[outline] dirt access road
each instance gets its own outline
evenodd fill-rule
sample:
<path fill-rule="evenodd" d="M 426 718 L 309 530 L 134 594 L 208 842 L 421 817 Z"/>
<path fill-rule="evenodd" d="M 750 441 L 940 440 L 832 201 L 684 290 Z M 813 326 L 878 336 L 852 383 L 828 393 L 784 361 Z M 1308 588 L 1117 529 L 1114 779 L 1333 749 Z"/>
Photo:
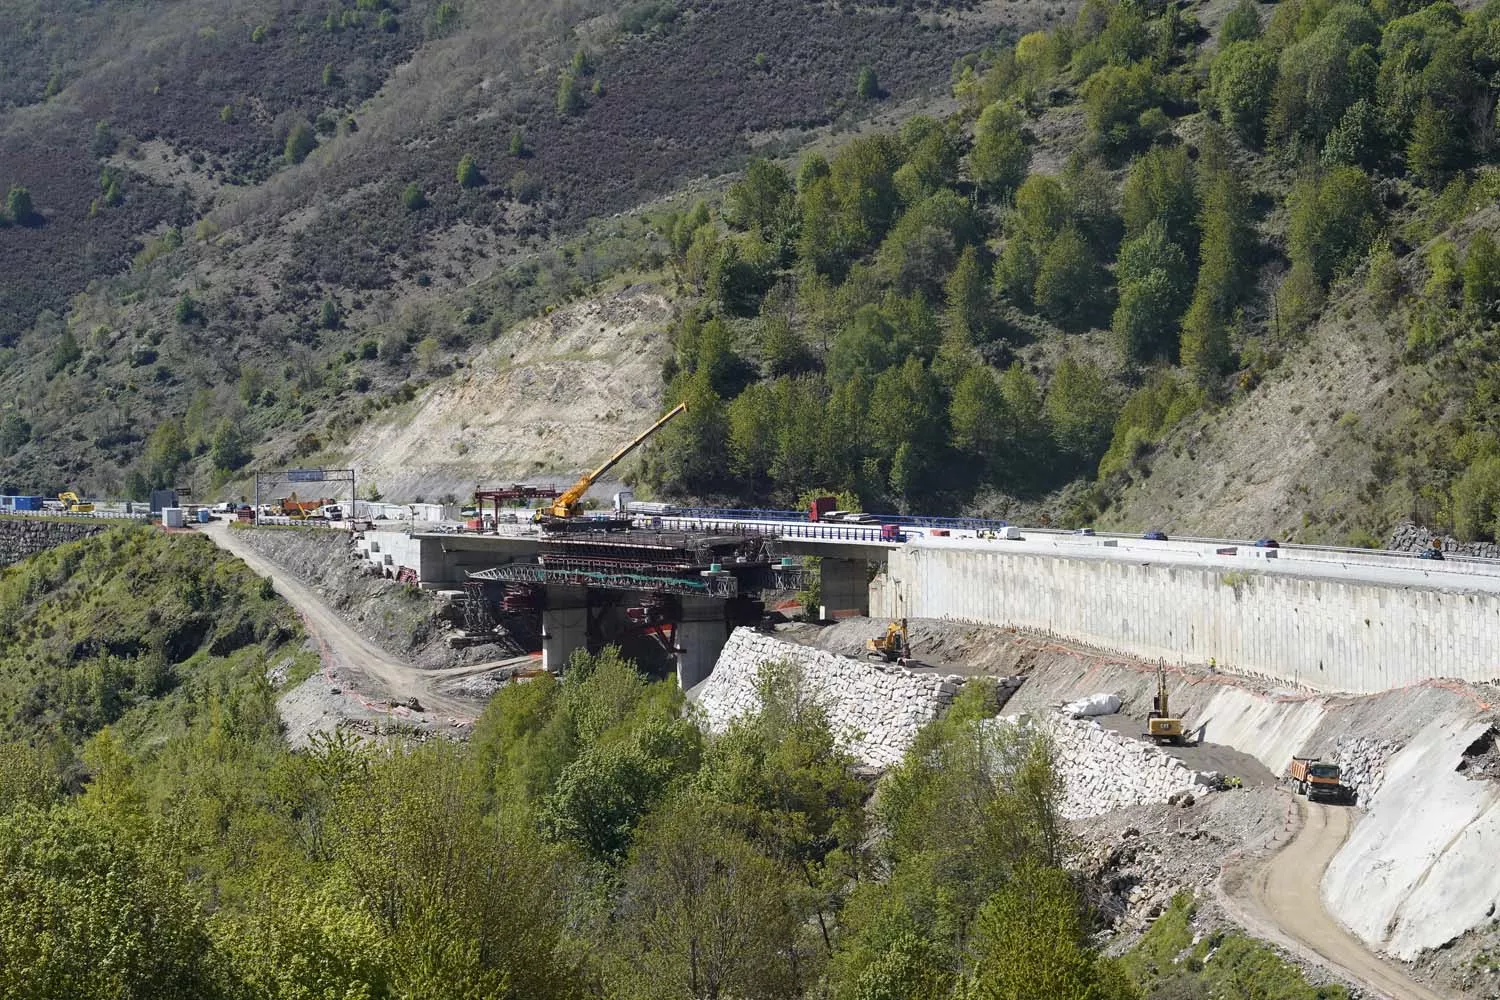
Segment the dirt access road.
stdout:
<path fill-rule="evenodd" d="M 1326 867 L 1347 838 L 1353 817 L 1353 809 L 1307 802 L 1297 797 L 1294 804 L 1300 815 L 1300 826 L 1294 838 L 1276 854 L 1250 863 L 1234 872 L 1226 872 L 1223 888 L 1238 918 L 1255 934 L 1273 939 L 1381 996 L 1402 1000 L 1450 1000 L 1447 996 L 1409 978 L 1399 967 L 1374 955 L 1325 910 L 1319 890 Z"/>
<path fill-rule="evenodd" d="M 427 716 L 440 715 L 470 722 L 476 713 L 476 703 L 438 692 L 432 682 L 447 674 L 470 673 L 483 668 L 462 668 L 458 671 L 433 672 L 433 677 L 396 658 L 355 632 L 316 592 L 233 537 L 229 524 L 220 521 L 196 526 L 209 540 L 244 561 L 255 573 L 270 578 L 277 593 L 298 611 L 311 635 L 318 641 L 326 671 L 346 690 L 356 691 L 366 701 L 402 701 L 415 697 Z M 402 716 L 412 721 L 419 713 Z"/>

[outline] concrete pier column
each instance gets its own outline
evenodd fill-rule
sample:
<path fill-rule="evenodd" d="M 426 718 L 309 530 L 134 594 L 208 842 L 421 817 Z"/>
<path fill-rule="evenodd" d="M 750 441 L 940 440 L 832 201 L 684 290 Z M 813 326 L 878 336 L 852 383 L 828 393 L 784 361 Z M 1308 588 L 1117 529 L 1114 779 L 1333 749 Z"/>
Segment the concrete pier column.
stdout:
<path fill-rule="evenodd" d="M 819 614 L 824 620 L 853 615 L 864 616 L 869 615 L 869 574 L 868 561 L 863 559 L 839 559 L 824 557 L 821 561 L 821 604 Z"/>
<path fill-rule="evenodd" d="M 725 603 L 720 600 L 686 597 L 682 601 L 683 615 L 676 632 L 677 655 L 677 673 L 680 687 L 686 691 L 708 677 L 728 639 L 728 628 L 725 618 Z"/>
<path fill-rule="evenodd" d="M 542 664 L 544 669 L 555 675 L 561 674 L 573 652 L 587 647 L 587 590 L 580 587 L 550 587 L 547 596 L 547 606 L 542 615 L 543 634 L 542 641 Z"/>

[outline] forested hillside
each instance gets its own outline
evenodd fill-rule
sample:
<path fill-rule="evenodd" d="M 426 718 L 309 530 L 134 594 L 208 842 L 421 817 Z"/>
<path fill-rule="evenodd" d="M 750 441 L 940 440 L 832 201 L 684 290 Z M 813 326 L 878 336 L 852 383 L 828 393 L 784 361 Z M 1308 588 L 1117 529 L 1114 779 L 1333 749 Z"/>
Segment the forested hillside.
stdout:
<path fill-rule="evenodd" d="M 1470 538 L 1494 534 L 1500 448 L 1491 425 L 1491 336 L 1500 279 L 1491 212 L 1500 182 L 1492 167 L 1500 8 L 1297 0 L 1266 9 L 1244 0 L 1207 31 L 1189 7 L 1094 1 L 1072 21 L 960 59 L 953 90 L 963 109 L 946 119 L 922 118 L 786 165 L 757 162 L 723 199 L 663 224 L 680 278 L 706 302 L 678 325 L 669 396 L 693 402 L 690 416 L 660 437 L 650 476 L 664 491 L 788 501 L 811 487 L 851 489 L 873 508 L 1024 510 L 1028 500 L 1075 525 L 1103 516 L 1130 523 L 1131 485 L 1147 478 L 1159 447 L 1187 457 L 1173 480 L 1177 498 L 1193 492 L 1192 450 L 1205 428 L 1258 401 L 1266 380 L 1302 379 L 1252 431 L 1275 443 L 1286 423 L 1325 439 L 1320 460 L 1345 476 L 1319 502 L 1344 509 L 1309 522 L 1295 501 L 1255 513 L 1245 532 L 1286 524 L 1308 536 L 1365 542 L 1398 517 L 1414 515 Z M 1324 420 L 1319 352 L 1298 350 L 1332 324 L 1371 344 L 1369 380 L 1385 377 L 1390 399 L 1355 399 Z M 1213 519 L 1213 508 L 1185 503 L 1186 528 Z M 1224 455 L 1203 476 L 1233 476 L 1235 457 Z"/>
<path fill-rule="evenodd" d="M 255 0 L 54 5 L 2 0 L 0 10 L 6 46 L 0 102 L 0 198 L 10 193 L 0 229 L 0 389 L 0 479 L 18 489 L 129 492 L 195 478 L 203 491 L 241 473 L 255 456 L 267 464 L 327 460 L 355 426 L 450 373 L 511 325 L 631 268 L 657 269 L 663 244 L 625 211 L 741 166 L 754 150 L 776 153 L 906 102 L 943 94 L 951 60 L 1015 18 L 1042 20 L 1030 7 L 939 3 L 848 6 L 705 0 L 438 2 L 415 0 L 335 0 L 302 8 Z M 880 82 L 860 94 L 864 65 Z"/>
<path fill-rule="evenodd" d="M 287 751 L 266 700 L 243 678 L 161 744 L 131 749 L 112 729 L 60 746 L 0 742 L 0 993 L 39 1000 L 255 1000 L 617 997 L 626 1000 L 708 997 L 938 1000 L 949 997 L 1086 996 L 1108 1000 L 1209 995 L 1340 998 L 1340 987 L 1315 991 L 1263 946 L 1218 931 L 1179 965 L 1176 957 L 1195 945 L 1185 899 L 1124 962 L 1099 954 L 1087 885 L 1070 868 L 1073 845 L 1057 812 L 1061 791 L 1044 741 L 988 721 L 994 690 L 971 682 L 946 718 L 929 724 L 877 796 L 831 733 L 825 709 L 798 693 L 792 674 L 772 666 L 763 673 L 764 707 L 713 737 L 684 717 L 676 681 L 649 683 L 611 649 L 594 658 L 579 653 L 560 682 L 548 676 L 503 689 L 477 724 L 471 744 L 369 745 L 332 733 L 301 754 Z M 62 766 L 76 747 L 85 765 L 81 775 Z"/>

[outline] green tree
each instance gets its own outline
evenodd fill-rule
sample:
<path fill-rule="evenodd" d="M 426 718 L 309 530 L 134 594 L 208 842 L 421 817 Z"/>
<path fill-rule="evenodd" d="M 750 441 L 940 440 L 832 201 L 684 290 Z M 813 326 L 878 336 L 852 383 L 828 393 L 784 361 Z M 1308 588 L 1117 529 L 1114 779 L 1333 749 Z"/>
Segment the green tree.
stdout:
<path fill-rule="evenodd" d="M 875 72 L 870 66 L 866 65 L 859 70 L 856 85 L 856 92 L 861 99 L 869 100 L 877 99 L 883 95 Z"/>
<path fill-rule="evenodd" d="M 1455 536 L 1464 541 L 1500 538 L 1497 515 L 1500 511 L 1500 457 L 1487 455 L 1472 462 L 1454 482 L 1451 491 L 1451 507 Z"/>
<path fill-rule="evenodd" d="M 418 182 L 412 181 L 407 184 L 402 193 L 402 202 L 407 211 L 419 211 L 427 206 L 428 202 L 424 191 Z"/>
<path fill-rule="evenodd" d="M 201 306 L 190 293 L 184 292 L 177 301 L 174 311 L 174 316 L 179 324 L 185 325 L 201 321 L 203 317 Z"/>
<path fill-rule="evenodd" d="M 82 351 L 71 329 L 65 326 L 50 354 L 49 365 L 49 374 L 56 374 L 64 370 L 82 357 Z"/>
<path fill-rule="evenodd" d="M 1059 364 L 1047 388 L 1045 410 L 1056 445 L 1070 468 L 1094 468 L 1108 445 L 1119 408 L 1105 376 L 1094 363 L 1066 356 Z"/>
<path fill-rule="evenodd" d="M 1153 220 L 1142 233 L 1122 246 L 1117 271 L 1120 299 L 1113 318 L 1113 328 L 1127 357 L 1143 361 L 1159 357 L 1172 358 L 1177 354 L 1177 324 L 1189 302 L 1190 290 L 1186 257 L 1181 248 L 1167 240 L 1165 226 L 1158 220 Z"/>
<path fill-rule="evenodd" d="M 784 234 L 789 234 L 795 218 L 795 193 L 791 179 L 783 168 L 766 159 L 756 159 L 747 167 L 744 179 L 731 186 L 725 195 L 722 212 L 725 223 L 733 228 L 744 230 L 759 229 L 769 239 L 778 239 Z"/>
<path fill-rule="evenodd" d="M 584 109 L 585 104 L 580 83 L 577 75 L 572 70 L 565 70 L 560 73 L 556 97 L 556 107 L 559 115 L 569 117 L 577 114 Z"/>
<path fill-rule="evenodd" d="M 337 303 L 332 299 L 325 299 L 320 307 L 319 320 L 319 326 L 324 329 L 333 330 L 340 326 L 342 318 Z"/>
<path fill-rule="evenodd" d="M 901 296 L 919 292 L 926 298 L 933 299 L 942 293 L 945 281 L 956 266 L 963 251 L 978 242 L 980 231 L 968 202 L 954 191 L 943 189 L 922 200 L 903 213 L 887 235 L 876 254 L 876 267 L 881 276 L 887 279 Z"/>
<path fill-rule="evenodd" d="M 1170 148 L 1156 147 L 1134 160 L 1121 188 L 1121 216 L 1124 221 L 1127 239 L 1140 237 L 1154 221 L 1162 225 L 1164 242 L 1176 243 L 1188 257 L 1194 255 L 1198 247 L 1198 228 L 1199 198 L 1192 165 L 1183 146 Z"/>
<path fill-rule="evenodd" d="M 1379 208 L 1369 178 L 1357 167 L 1337 167 L 1320 176 L 1304 177 L 1294 185 L 1290 198 L 1289 250 L 1293 264 L 1303 263 L 1325 283 L 1363 258 L 1379 229 Z"/>
<path fill-rule="evenodd" d="M 1454 113 L 1430 100 L 1425 100 L 1415 118 L 1406 152 L 1406 161 L 1412 173 L 1421 181 L 1430 187 L 1439 187 L 1446 180 L 1455 164 L 1462 146 Z"/>
<path fill-rule="evenodd" d="M 1253 0 L 1239 0 L 1226 16 L 1221 26 L 1218 40 L 1221 51 L 1235 42 L 1258 39 L 1262 31 L 1259 17 L 1258 4 Z"/>
<path fill-rule="evenodd" d="M 1379 111 L 1371 101 L 1362 98 L 1352 104 L 1326 139 L 1320 159 L 1324 166 L 1371 166 L 1382 158 L 1387 139 Z"/>
<path fill-rule="evenodd" d="M 1479 230 L 1471 239 L 1463 268 L 1463 297 L 1465 304 L 1483 312 L 1490 312 L 1500 300 L 1500 252 L 1494 240 L 1486 230 Z"/>
<path fill-rule="evenodd" d="M 316 136 L 312 128 L 305 122 L 298 122 L 292 126 L 287 136 L 284 147 L 284 159 L 289 164 L 301 164 L 316 146 L 317 142 Z"/>
<path fill-rule="evenodd" d="M 1214 105 L 1220 116 L 1247 144 L 1258 145 L 1262 140 L 1277 74 L 1277 56 L 1269 46 L 1257 40 L 1247 40 L 1230 44 L 1214 59 L 1210 74 L 1210 91 Z M 1254 0 L 1243 0 L 1245 4 L 1254 5 Z"/>
<path fill-rule="evenodd" d="M 804 915 L 791 905 L 791 883 L 785 872 L 734 831 L 714 827 L 701 804 L 688 795 L 652 819 L 631 856 L 616 917 L 620 930 L 604 956 L 609 977 L 630 995 L 652 1000 L 680 997 L 744 997 L 756 1000 L 795 995 L 800 987 L 788 957 L 794 953 L 796 931 Z"/>
<path fill-rule="evenodd" d="M 0 421 L 0 451 L 10 455 L 26 444 L 31 440 L 32 430 L 31 425 L 19 413 L 9 412 Z"/>
<path fill-rule="evenodd" d="M 975 462 L 975 471 L 981 478 L 994 474 L 1004 462 L 1008 428 L 1005 410 L 1005 398 L 993 372 L 987 366 L 975 365 L 967 370 L 954 390 L 949 412 L 954 447 Z"/>
<path fill-rule="evenodd" d="M 14 185 L 9 189 L 6 205 L 6 212 L 12 221 L 19 225 L 27 226 L 36 224 L 40 218 L 35 209 L 31 194 L 26 187 Z"/>
<path fill-rule="evenodd" d="M 991 197 L 1002 197 L 1018 188 L 1026 176 L 1032 155 L 1022 136 L 1020 116 L 1000 101 L 985 107 L 975 126 L 974 141 L 969 158 L 970 173 L 976 183 Z"/>
<path fill-rule="evenodd" d="M 969 994 L 978 1000 L 1004 1000 L 1025 996 L 1052 997 L 1088 997 L 1103 1000 L 1138 1000 L 1140 995 L 1118 964 L 1095 953 L 1088 943 L 1089 931 L 1078 891 L 1067 872 L 1055 867 L 1031 867 L 1017 874 L 987 901 L 976 919 L 974 974 Z"/>
<path fill-rule="evenodd" d="M 150 488 L 169 488 L 175 486 L 178 474 L 191 457 L 181 424 L 176 419 L 168 419 L 157 425 L 147 443 L 143 457 L 144 469 Z"/>
<path fill-rule="evenodd" d="M 472 155 L 466 153 L 458 163 L 456 170 L 456 179 L 459 185 L 464 188 L 472 188 L 480 186 L 483 182 L 483 176 L 477 164 Z"/>
<path fill-rule="evenodd" d="M 1093 255 L 1092 249 L 1076 227 L 1068 226 L 1054 239 L 1041 259 L 1033 292 L 1034 301 L 1048 317 L 1068 327 L 1079 327 L 1090 321 L 1099 306 L 1100 290 L 1106 282 L 1102 270 Z"/>
<path fill-rule="evenodd" d="M 1307 143 L 1317 150 L 1348 108 L 1359 98 L 1372 96 L 1376 66 L 1374 48 L 1380 41 L 1380 32 L 1369 12 L 1356 4 L 1345 4 L 1331 8 L 1310 34 L 1282 50 L 1273 96 L 1269 130 L 1273 139 L 1292 148 Z"/>
<path fill-rule="evenodd" d="M 215 468 L 227 472 L 237 471 L 249 462 L 252 456 L 249 437 L 238 421 L 226 419 L 219 423 L 213 437 L 211 455 Z"/>
<path fill-rule="evenodd" d="M 1116 148 L 1127 144 L 1134 139 L 1140 114 L 1157 102 L 1156 84 L 1153 69 L 1149 64 L 1141 63 L 1130 66 L 1107 65 L 1089 77 L 1081 89 L 1086 121 L 1092 136 L 1106 148 Z"/>
<path fill-rule="evenodd" d="M 992 319 L 992 306 L 989 284 L 977 250 L 972 244 L 964 247 L 944 286 L 945 312 L 945 324 L 950 331 L 957 331 L 970 345 L 987 341 Z"/>
<path fill-rule="evenodd" d="M 225 996 L 201 913 L 180 877 L 171 871 L 152 846 L 138 846 L 73 809 L 44 812 L 26 806 L 0 818 L 0 955 L 0 995 L 53 1000 L 79 997 L 176 998 Z"/>

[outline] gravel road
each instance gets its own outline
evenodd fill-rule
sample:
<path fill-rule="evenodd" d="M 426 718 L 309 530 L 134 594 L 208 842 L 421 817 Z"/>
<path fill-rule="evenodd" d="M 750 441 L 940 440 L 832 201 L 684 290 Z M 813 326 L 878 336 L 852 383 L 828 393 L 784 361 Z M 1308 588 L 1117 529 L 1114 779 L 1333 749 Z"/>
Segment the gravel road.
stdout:
<path fill-rule="evenodd" d="M 1252 933 L 1276 939 L 1380 996 L 1399 1000 L 1448 1000 L 1447 996 L 1409 978 L 1399 967 L 1376 956 L 1326 912 L 1319 891 L 1324 871 L 1348 835 L 1354 812 L 1350 808 L 1309 803 L 1295 798 L 1301 824 L 1294 838 L 1276 854 L 1253 863 L 1225 879 L 1224 890 Z"/>
<path fill-rule="evenodd" d="M 299 612 L 310 634 L 318 641 L 326 669 L 345 691 L 352 689 L 369 701 L 418 699 L 424 713 L 397 713 L 409 721 L 417 721 L 418 714 L 439 714 L 464 721 L 473 720 L 474 702 L 453 698 L 437 691 L 424 672 L 390 655 L 356 632 L 314 591 L 234 537 L 230 527 L 223 521 L 197 527 L 219 546 L 242 560 L 256 573 L 270 578 L 277 593 Z"/>

